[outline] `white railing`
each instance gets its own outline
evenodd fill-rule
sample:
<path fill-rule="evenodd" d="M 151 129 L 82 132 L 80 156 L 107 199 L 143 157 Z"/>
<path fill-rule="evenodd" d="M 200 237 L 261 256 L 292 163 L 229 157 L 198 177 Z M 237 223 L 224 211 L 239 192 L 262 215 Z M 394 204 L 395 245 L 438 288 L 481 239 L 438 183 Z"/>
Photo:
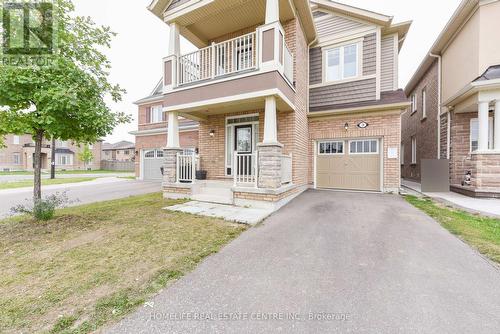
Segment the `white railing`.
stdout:
<path fill-rule="evenodd" d="M 285 43 L 284 54 L 284 74 L 286 78 L 291 82 L 289 83 L 293 83 L 294 60 L 293 56 L 287 45 Z"/>
<path fill-rule="evenodd" d="M 292 156 L 291 154 L 289 155 L 282 155 L 281 160 L 281 183 L 284 184 L 291 183 L 292 181 Z"/>
<path fill-rule="evenodd" d="M 189 154 L 191 155 L 177 154 L 177 182 L 194 183 L 196 178 L 197 160 L 198 160 L 196 155 Z"/>
<path fill-rule="evenodd" d="M 210 46 L 185 55 L 180 56 L 178 62 L 178 81 L 179 85 L 187 84 L 195 82 L 244 71 L 256 68 L 257 62 L 257 35 L 255 31 L 254 32 L 219 43 L 215 43 Z"/>
<path fill-rule="evenodd" d="M 257 186 L 258 174 L 258 165 L 257 161 L 258 157 L 257 153 L 242 153 L 234 152 L 233 167 L 234 182 L 234 186 Z"/>

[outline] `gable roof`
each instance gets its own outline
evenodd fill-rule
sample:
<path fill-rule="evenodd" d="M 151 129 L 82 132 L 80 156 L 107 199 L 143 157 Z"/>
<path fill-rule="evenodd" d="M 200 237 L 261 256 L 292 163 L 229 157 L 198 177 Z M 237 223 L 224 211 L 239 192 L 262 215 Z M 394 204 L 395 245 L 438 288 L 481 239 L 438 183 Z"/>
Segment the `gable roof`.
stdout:
<path fill-rule="evenodd" d="M 441 55 L 444 50 L 450 41 L 454 38 L 455 34 L 476 8 L 479 4 L 479 0 L 463 0 L 455 11 L 452 16 L 431 47 L 423 60 L 412 77 L 407 84 L 405 88 L 405 93 L 409 94 L 418 83 L 420 79 L 427 71 L 434 62 L 437 55 Z"/>
<path fill-rule="evenodd" d="M 109 150 L 128 149 L 135 149 L 135 145 L 133 142 L 127 141 L 121 141 L 114 144 L 108 143 L 103 143 L 102 148 L 102 150 Z"/>

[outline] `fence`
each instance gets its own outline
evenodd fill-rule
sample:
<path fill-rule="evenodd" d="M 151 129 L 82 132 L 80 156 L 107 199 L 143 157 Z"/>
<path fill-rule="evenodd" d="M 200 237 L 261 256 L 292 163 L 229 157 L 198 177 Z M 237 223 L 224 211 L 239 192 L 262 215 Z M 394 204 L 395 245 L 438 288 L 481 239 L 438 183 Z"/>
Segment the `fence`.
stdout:
<path fill-rule="evenodd" d="M 106 160 L 102 160 L 101 163 L 101 169 L 105 170 L 120 171 L 125 171 L 134 172 L 135 170 L 135 163 L 132 161 L 122 161 Z"/>

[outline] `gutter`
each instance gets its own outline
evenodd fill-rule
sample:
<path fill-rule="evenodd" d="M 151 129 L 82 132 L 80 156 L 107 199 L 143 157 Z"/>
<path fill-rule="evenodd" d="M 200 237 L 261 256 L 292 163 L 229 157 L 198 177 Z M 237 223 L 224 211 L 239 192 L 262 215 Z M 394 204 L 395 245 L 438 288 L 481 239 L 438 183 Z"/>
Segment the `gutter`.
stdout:
<path fill-rule="evenodd" d="M 437 159 L 439 160 L 441 157 L 440 153 L 441 147 L 441 132 L 440 134 L 441 126 L 441 114 L 442 86 L 442 59 L 441 55 L 437 55 L 430 52 L 429 55 L 430 57 L 439 59 L 438 60 L 438 99 L 437 122 Z M 447 153 L 449 150 L 449 143 L 447 143 Z"/>

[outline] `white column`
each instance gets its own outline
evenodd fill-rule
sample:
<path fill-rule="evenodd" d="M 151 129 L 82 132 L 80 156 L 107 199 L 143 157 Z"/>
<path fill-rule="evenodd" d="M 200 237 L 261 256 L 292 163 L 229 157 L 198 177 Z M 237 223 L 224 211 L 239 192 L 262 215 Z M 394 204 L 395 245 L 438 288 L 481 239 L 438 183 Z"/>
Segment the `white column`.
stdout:
<path fill-rule="evenodd" d="M 266 0 L 266 9 L 265 24 L 273 23 L 274 22 L 279 21 L 280 16 L 279 15 L 279 0 Z"/>
<path fill-rule="evenodd" d="M 180 44 L 179 29 L 179 25 L 176 23 L 171 23 L 169 26 L 170 30 L 169 37 L 169 49 L 168 56 L 174 55 L 176 56 L 180 55 Z"/>
<path fill-rule="evenodd" d="M 483 152 L 488 150 L 488 141 L 489 133 L 488 135 L 489 121 L 489 102 L 481 101 L 483 102 L 479 102 L 478 119 L 479 130 L 478 133 L 478 151 Z"/>
<path fill-rule="evenodd" d="M 494 148 L 496 151 L 500 151 L 500 100 L 496 100 L 495 104 L 494 119 Z"/>
<path fill-rule="evenodd" d="M 276 100 L 274 96 L 270 96 L 265 98 L 265 107 L 264 130 L 264 134 L 263 143 L 265 144 L 274 143 L 278 143 L 277 136 L 277 125 L 276 104 Z"/>
<path fill-rule="evenodd" d="M 174 111 L 172 111 L 168 113 L 168 122 L 167 143 L 167 148 L 178 148 L 180 147 L 179 140 L 179 128 L 178 113 Z"/>

